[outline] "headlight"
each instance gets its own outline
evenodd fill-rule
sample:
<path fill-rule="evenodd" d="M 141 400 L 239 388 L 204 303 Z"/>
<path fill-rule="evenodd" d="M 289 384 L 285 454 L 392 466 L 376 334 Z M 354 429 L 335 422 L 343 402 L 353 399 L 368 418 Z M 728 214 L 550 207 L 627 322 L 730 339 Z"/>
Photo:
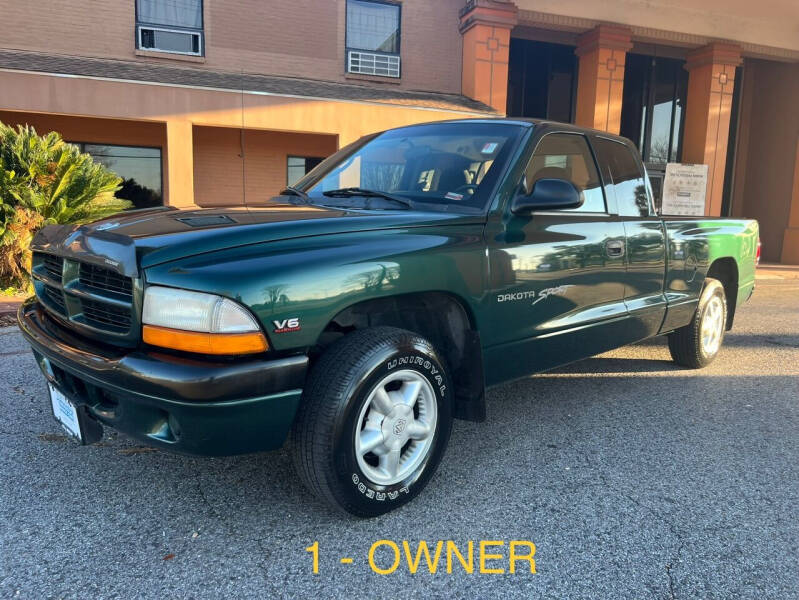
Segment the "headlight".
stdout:
<path fill-rule="evenodd" d="M 220 355 L 256 353 L 268 350 L 268 344 L 257 322 L 247 309 L 232 300 L 210 294 L 156 286 L 151 286 L 145 289 L 142 317 L 144 343 L 185 351 Z"/>

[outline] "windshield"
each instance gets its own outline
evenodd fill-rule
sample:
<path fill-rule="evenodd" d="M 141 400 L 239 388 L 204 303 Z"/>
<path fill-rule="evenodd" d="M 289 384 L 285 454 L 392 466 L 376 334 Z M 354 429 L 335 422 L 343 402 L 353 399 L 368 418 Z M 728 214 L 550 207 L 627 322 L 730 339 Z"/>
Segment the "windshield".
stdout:
<path fill-rule="evenodd" d="M 312 203 L 334 205 L 342 202 L 333 191 L 358 188 L 358 195 L 369 190 L 409 201 L 416 207 L 426 204 L 455 210 L 459 207 L 483 210 L 511 152 L 523 130 L 520 126 L 506 123 L 459 122 L 411 126 L 365 137 L 339 151 L 324 161 L 297 183 L 294 187 L 306 193 Z"/>

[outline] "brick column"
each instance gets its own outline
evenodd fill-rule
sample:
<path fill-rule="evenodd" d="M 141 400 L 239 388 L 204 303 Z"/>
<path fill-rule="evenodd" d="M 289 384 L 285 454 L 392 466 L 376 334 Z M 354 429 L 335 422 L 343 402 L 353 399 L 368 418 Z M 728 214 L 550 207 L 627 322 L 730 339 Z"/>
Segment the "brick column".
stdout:
<path fill-rule="evenodd" d="M 462 94 L 482 102 L 505 114 L 507 103 L 508 69 L 510 32 L 516 23 L 518 10 L 513 2 L 494 0 L 469 0 L 466 5 L 460 12 L 460 31 L 463 37 Z"/>
<path fill-rule="evenodd" d="M 186 120 L 169 120 L 166 124 L 167 143 L 166 152 L 166 160 L 167 168 L 165 180 L 167 191 L 165 203 L 171 206 L 182 207 L 195 207 L 194 194 L 193 134 L 191 122 Z"/>
<path fill-rule="evenodd" d="M 609 25 L 600 25 L 579 36 L 575 53 L 579 58 L 579 67 L 575 121 L 577 125 L 601 130 L 616 134 L 620 132 L 620 127 L 626 54 L 632 46 L 630 30 L 624 27 Z"/>
<path fill-rule="evenodd" d="M 796 151 L 791 202 L 789 211 L 788 226 L 785 230 L 783 240 L 783 244 L 781 254 L 781 262 L 787 264 L 792 264 L 799 265 L 799 139 L 797 139 Z"/>
<path fill-rule="evenodd" d="M 741 62 L 740 47 L 730 44 L 712 43 L 689 53 L 685 67 L 689 72 L 683 139 L 682 163 L 708 164 L 708 177 L 705 214 L 719 217 L 721 210 L 735 74 L 735 69 Z"/>

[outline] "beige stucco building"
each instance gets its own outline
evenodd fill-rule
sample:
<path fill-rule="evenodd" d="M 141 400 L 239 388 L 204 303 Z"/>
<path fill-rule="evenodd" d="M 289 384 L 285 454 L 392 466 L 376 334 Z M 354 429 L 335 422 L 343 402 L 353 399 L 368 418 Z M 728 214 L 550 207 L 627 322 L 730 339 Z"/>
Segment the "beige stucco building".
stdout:
<path fill-rule="evenodd" d="M 761 223 L 764 260 L 799 264 L 799 8 L 796 0 L 708 0 L 700 5 L 688 0 L 611 0 L 601 3 L 584 0 L 296 0 L 289 2 L 194 0 L 100 0 L 91 3 L 8 0 L 0 4 L 0 122 L 33 124 L 40 132 L 54 130 L 110 165 L 126 180 L 122 193 L 140 205 L 213 206 L 262 202 L 338 148 L 367 133 L 403 124 L 469 116 L 502 115 L 546 118 L 572 122 L 629 136 L 640 148 L 658 194 L 667 162 L 708 164 L 706 214 L 756 217 Z"/>

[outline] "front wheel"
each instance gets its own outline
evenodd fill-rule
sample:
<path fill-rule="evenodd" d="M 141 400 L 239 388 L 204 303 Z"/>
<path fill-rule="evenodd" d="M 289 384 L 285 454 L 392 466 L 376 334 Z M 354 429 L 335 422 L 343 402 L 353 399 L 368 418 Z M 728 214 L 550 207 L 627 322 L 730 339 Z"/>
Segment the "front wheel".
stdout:
<path fill-rule="evenodd" d="M 291 436 L 294 462 L 301 479 L 312 492 L 336 507 L 360 517 L 373 517 L 390 511 L 411 500 L 426 485 L 444 454 L 451 430 L 451 389 L 443 362 L 430 342 L 415 333 L 395 328 L 379 327 L 355 332 L 344 337 L 327 350 L 311 370 Z"/>
<path fill-rule="evenodd" d="M 700 299 L 698 306 L 691 323 L 669 334 L 668 340 L 671 356 L 676 363 L 691 368 L 701 368 L 712 362 L 719 352 L 724 336 L 727 319 L 727 305 L 725 292 L 723 286 L 717 279 L 707 278 Z"/>

